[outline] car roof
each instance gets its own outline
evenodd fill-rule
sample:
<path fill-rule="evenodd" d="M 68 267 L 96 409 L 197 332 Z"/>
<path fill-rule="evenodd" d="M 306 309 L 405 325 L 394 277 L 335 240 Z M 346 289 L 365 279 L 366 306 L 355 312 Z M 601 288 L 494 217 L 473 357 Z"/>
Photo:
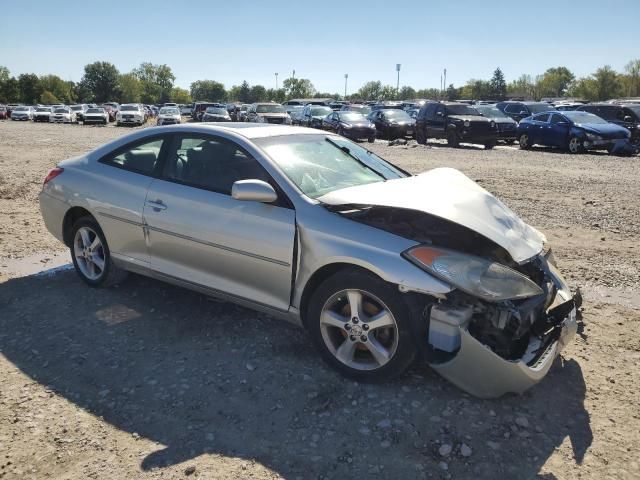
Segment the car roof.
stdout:
<path fill-rule="evenodd" d="M 220 125 L 206 122 L 202 122 L 195 127 L 199 130 L 203 127 L 212 132 L 232 132 L 248 139 L 253 139 L 277 136 L 308 134 L 325 135 L 330 133 L 321 130 L 302 127 L 284 125 L 260 124 L 237 122 L 231 122 Z M 185 124 L 176 126 L 173 128 L 183 129 L 189 131 L 194 129 L 194 125 Z"/>

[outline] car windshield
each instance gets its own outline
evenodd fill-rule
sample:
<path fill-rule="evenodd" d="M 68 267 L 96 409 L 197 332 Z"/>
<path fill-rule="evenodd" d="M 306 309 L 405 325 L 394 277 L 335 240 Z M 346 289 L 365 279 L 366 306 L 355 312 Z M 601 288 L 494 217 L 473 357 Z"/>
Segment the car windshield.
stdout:
<path fill-rule="evenodd" d="M 19 112 L 20 111 L 28 111 L 29 109 L 29 107 L 19 107 L 15 108 L 15 111 Z"/>
<path fill-rule="evenodd" d="M 54 113 L 69 113 L 69 109 L 65 108 L 56 108 L 55 110 L 54 108 Z"/>
<path fill-rule="evenodd" d="M 349 111 L 359 112 L 366 116 L 366 115 L 370 114 L 372 110 L 370 107 L 366 106 L 357 105 L 353 105 L 349 107 Z"/>
<path fill-rule="evenodd" d="M 532 114 L 540 113 L 554 110 L 554 109 L 550 104 L 544 103 L 537 103 L 533 104 L 527 104 L 528 109 L 532 112 Z"/>
<path fill-rule="evenodd" d="M 138 109 L 138 107 L 134 105 L 124 105 L 119 109 L 122 111 L 137 111 Z"/>
<path fill-rule="evenodd" d="M 386 110 L 384 113 L 385 118 L 394 120 L 398 121 L 402 121 L 411 120 L 411 118 L 405 111 L 397 109 L 389 109 L 391 110 Z"/>
<path fill-rule="evenodd" d="M 256 112 L 259 113 L 285 113 L 284 107 L 280 105 L 275 104 L 273 105 L 258 105 L 256 108 Z"/>
<path fill-rule="evenodd" d="M 390 179 L 405 177 L 407 175 L 381 158 L 352 142 L 339 137 L 322 135 L 286 135 L 255 140 L 303 193 L 312 198 L 316 198 L 333 191 L 348 187 L 384 181 Z"/>
<path fill-rule="evenodd" d="M 105 113 L 105 110 L 101 108 L 89 108 L 87 111 L 87 113 Z"/>
<path fill-rule="evenodd" d="M 71 110 L 75 111 L 79 111 L 82 110 L 83 107 L 78 105 L 79 106 L 71 106 Z"/>
<path fill-rule="evenodd" d="M 640 117 L 640 105 L 636 105 L 632 106 L 628 106 L 625 108 L 627 108 L 633 112 L 639 119 Z"/>
<path fill-rule="evenodd" d="M 38 107 L 36 111 L 39 112 L 51 112 L 51 108 L 47 107 Z"/>
<path fill-rule="evenodd" d="M 163 115 L 179 115 L 179 111 L 177 108 L 173 107 L 166 107 L 160 109 L 159 113 Z"/>
<path fill-rule="evenodd" d="M 206 113 L 210 114 L 221 115 L 226 115 L 227 113 L 227 111 L 225 109 L 216 107 L 210 107 L 206 109 Z"/>
<path fill-rule="evenodd" d="M 332 109 L 329 107 L 319 106 L 321 107 L 311 107 L 310 110 L 310 114 L 313 116 L 325 116 L 331 113 L 332 113 Z"/>
<path fill-rule="evenodd" d="M 489 118 L 510 118 L 505 114 L 497 108 L 493 106 L 476 106 L 475 109 L 480 113 Z"/>
<path fill-rule="evenodd" d="M 577 111 L 568 111 L 563 113 L 568 119 L 577 124 L 605 124 L 609 122 L 596 115 L 587 112 Z"/>
<path fill-rule="evenodd" d="M 466 105 L 447 105 L 447 110 L 450 115 L 465 115 L 476 116 L 480 113 L 474 108 L 470 106 Z"/>
<path fill-rule="evenodd" d="M 361 122 L 366 120 L 364 116 L 360 113 L 356 112 L 348 112 L 346 113 L 341 113 L 340 115 L 340 119 L 344 121 L 357 122 Z"/>

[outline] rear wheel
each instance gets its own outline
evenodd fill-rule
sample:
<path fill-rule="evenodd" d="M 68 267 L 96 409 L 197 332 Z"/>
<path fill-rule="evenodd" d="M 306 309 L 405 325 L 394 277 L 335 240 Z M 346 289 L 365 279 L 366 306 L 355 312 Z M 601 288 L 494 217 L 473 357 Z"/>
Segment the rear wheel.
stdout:
<path fill-rule="evenodd" d="M 112 285 L 121 282 L 127 276 L 127 272 L 119 268 L 113 264 L 107 243 L 99 224 L 91 217 L 82 217 L 76 221 L 72 228 L 71 236 L 72 242 L 70 249 L 75 270 L 82 280 L 89 285 L 95 287 Z"/>
<path fill-rule="evenodd" d="M 455 148 L 459 147 L 459 143 L 460 143 L 458 135 L 456 131 L 452 129 L 449 129 L 447 133 L 447 140 L 448 146 Z"/>
<path fill-rule="evenodd" d="M 567 148 L 570 154 L 577 154 L 582 152 L 585 150 L 583 142 L 581 139 L 575 136 L 571 136 L 569 140 Z"/>
<path fill-rule="evenodd" d="M 426 144 L 427 142 L 427 137 L 426 128 L 416 128 L 416 139 L 417 143 L 422 144 Z"/>
<path fill-rule="evenodd" d="M 484 144 L 485 148 L 485 149 L 489 150 L 494 148 L 496 146 L 496 142 L 495 141 L 491 141 Z"/>
<path fill-rule="evenodd" d="M 529 149 L 531 146 L 530 139 L 528 135 L 529 134 L 524 133 L 520 135 L 519 139 L 519 143 L 520 149 Z"/>
<path fill-rule="evenodd" d="M 377 137 L 373 136 L 371 137 L 370 137 L 367 139 L 369 143 L 373 143 L 375 142 L 375 138 Z"/>
<path fill-rule="evenodd" d="M 362 381 L 381 381 L 401 375 L 413 362 L 417 351 L 409 326 L 409 310 L 397 289 L 372 274 L 355 269 L 338 272 L 324 281 L 313 294 L 307 312 L 306 323 L 312 339 L 326 362 L 346 376 Z"/>

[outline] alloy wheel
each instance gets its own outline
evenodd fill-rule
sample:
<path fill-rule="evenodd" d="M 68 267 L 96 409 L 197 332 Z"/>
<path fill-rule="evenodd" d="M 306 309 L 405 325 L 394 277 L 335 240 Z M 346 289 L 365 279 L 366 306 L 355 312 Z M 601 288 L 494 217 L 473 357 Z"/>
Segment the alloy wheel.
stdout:
<path fill-rule="evenodd" d="M 579 153 L 581 148 L 581 144 L 580 140 L 576 137 L 572 137 L 569 142 L 569 150 L 571 154 Z"/>
<path fill-rule="evenodd" d="M 353 289 L 338 291 L 327 300 L 322 309 L 320 317 L 320 329 L 324 343 L 333 356 L 347 366 L 356 370 L 375 370 L 385 365 L 393 358 L 398 346 L 398 327 L 395 319 L 391 311 L 380 299 L 365 291 Z"/>
<path fill-rule="evenodd" d="M 77 265 L 83 275 L 90 280 L 97 280 L 103 275 L 105 268 L 105 251 L 99 236 L 93 229 L 83 226 L 77 230 L 74 238 L 73 249 Z"/>

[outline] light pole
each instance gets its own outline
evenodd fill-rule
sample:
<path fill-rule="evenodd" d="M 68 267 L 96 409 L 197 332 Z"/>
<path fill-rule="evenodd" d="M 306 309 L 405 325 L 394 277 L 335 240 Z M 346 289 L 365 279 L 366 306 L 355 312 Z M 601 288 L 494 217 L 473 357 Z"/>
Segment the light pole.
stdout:
<path fill-rule="evenodd" d="M 347 87 L 348 73 L 346 73 L 344 74 L 345 82 L 344 94 L 344 98 L 346 101 L 347 91 Z"/>
<path fill-rule="evenodd" d="M 278 90 L 278 72 L 275 72 L 275 78 L 276 86 L 276 90 Z"/>
<path fill-rule="evenodd" d="M 396 96 L 400 95 L 399 94 L 399 78 L 401 66 L 401 64 L 396 64 L 397 77 L 397 81 Z"/>

